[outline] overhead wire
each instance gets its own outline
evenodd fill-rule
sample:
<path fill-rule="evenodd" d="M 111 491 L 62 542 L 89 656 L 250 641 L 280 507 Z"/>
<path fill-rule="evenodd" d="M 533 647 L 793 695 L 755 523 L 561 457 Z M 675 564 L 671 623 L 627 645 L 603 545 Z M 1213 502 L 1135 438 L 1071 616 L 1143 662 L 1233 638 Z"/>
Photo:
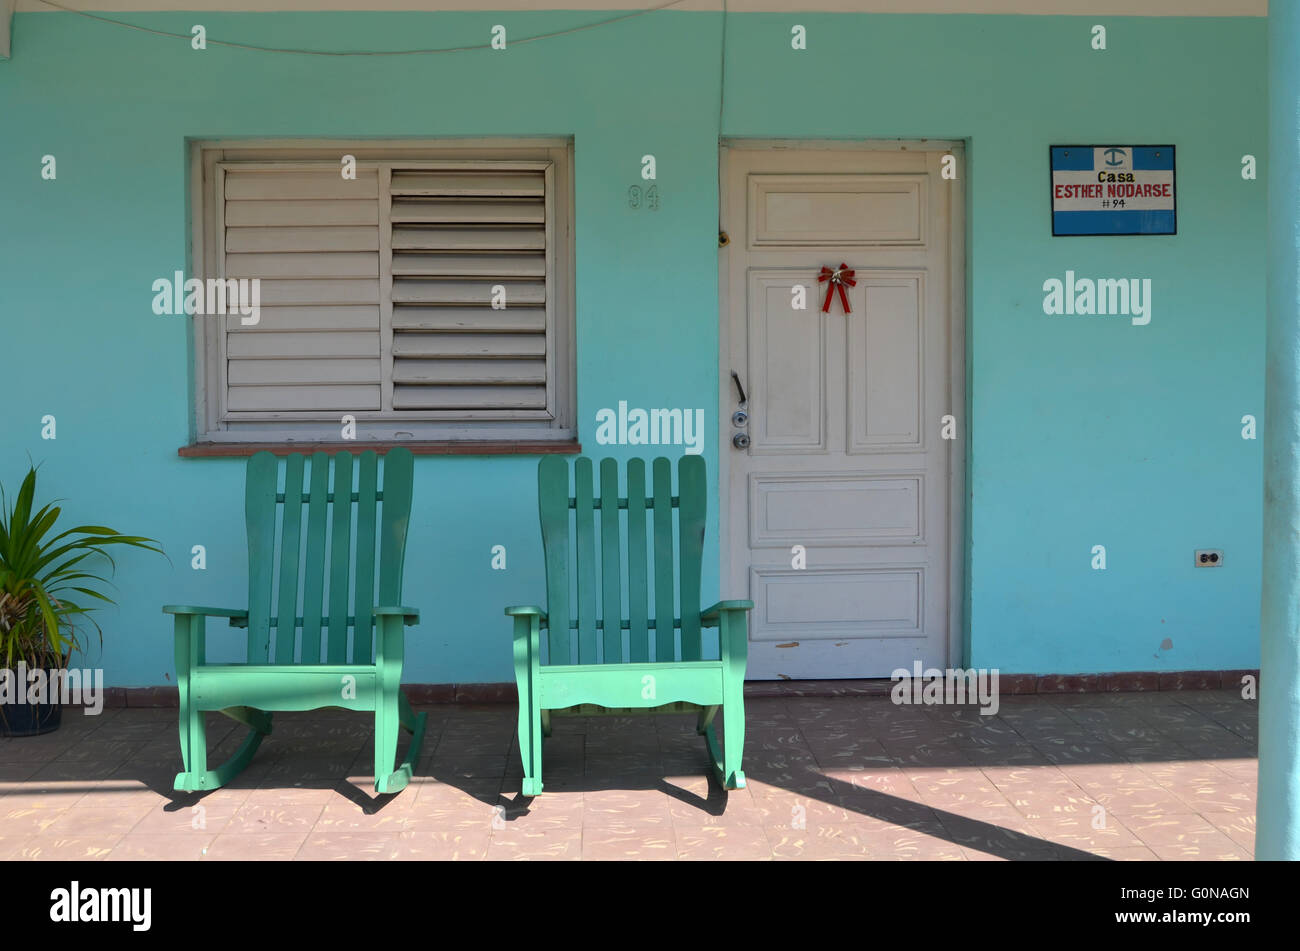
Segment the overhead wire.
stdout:
<path fill-rule="evenodd" d="M 343 57 L 348 56 L 403 56 L 466 52 L 493 48 L 491 42 L 453 47 L 397 50 L 326 50 L 267 46 L 205 37 L 205 44 L 265 53 Z M 551 32 L 510 39 L 509 44 L 513 46 L 564 36 L 599 28 L 664 10 L 681 4 L 686 0 L 668 0 L 662 3 L 598 21 Z M 192 41 L 193 35 L 157 29 L 74 8 L 53 0 L 37 0 L 47 6 L 72 14 L 118 27 L 163 37 Z"/>
<path fill-rule="evenodd" d="M 204 44 L 263 53 L 339 57 L 364 56 L 368 57 L 431 55 L 493 49 L 492 42 L 452 47 L 394 50 L 328 50 L 267 46 L 204 36 Z M 666 0 L 659 4 L 574 27 L 509 40 L 509 44 L 515 46 L 596 29 L 668 9 L 681 4 L 686 0 Z M 46 6 L 101 23 L 161 37 L 192 42 L 194 35 L 158 29 L 71 7 L 56 0 L 37 0 Z M 719 143 L 723 134 L 725 103 L 727 25 L 729 17 L 728 0 L 721 0 L 718 113 L 717 122 Z M 719 233 L 722 234 L 721 206 L 719 202 Z"/>

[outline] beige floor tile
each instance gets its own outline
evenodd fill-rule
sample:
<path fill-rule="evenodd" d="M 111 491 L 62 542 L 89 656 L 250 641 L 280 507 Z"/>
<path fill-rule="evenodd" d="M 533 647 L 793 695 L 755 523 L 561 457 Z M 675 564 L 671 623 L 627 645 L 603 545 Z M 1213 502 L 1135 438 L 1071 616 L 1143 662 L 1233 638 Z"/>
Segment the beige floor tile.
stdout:
<path fill-rule="evenodd" d="M 204 859 L 216 861 L 291 861 L 305 842 L 307 832 L 298 833 L 244 834 L 223 834 L 216 836 L 204 854 Z"/>
<path fill-rule="evenodd" d="M 486 857 L 490 861 L 578 860 L 582 858 L 583 833 L 580 824 L 578 828 L 538 827 L 511 827 L 504 830 L 493 830 Z"/>
<path fill-rule="evenodd" d="M 122 838 L 120 834 L 99 834 L 88 836 L 66 836 L 45 833 L 29 839 L 12 858 L 25 860 L 66 861 L 100 861 L 107 857 Z"/>
<path fill-rule="evenodd" d="M 1139 838 L 1143 844 L 1153 848 L 1178 845 L 1191 837 L 1215 833 L 1222 835 L 1202 816 L 1190 813 L 1155 813 L 1120 817 L 1119 821 Z"/>
<path fill-rule="evenodd" d="M 152 807 L 142 803 L 134 807 L 109 808 L 75 805 L 66 810 L 43 831 L 44 835 L 79 837 L 90 837 L 101 836 L 105 838 L 123 835 L 132 830 Z"/>
<path fill-rule="evenodd" d="M 392 859 L 397 847 L 398 832 L 345 833 L 329 830 L 309 834 L 294 858 L 300 861 L 380 861 Z"/>
<path fill-rule="evenodd" d="M 1202 814 L 1205 819 L 1226 835 L 1235 843 L 1253 853 L 1255 846 L 1255 833 L 1256 821 L 1252 810 L 1251 814 L 1206 812 Z"/>
<path fill-rule="evenodd" d="M 210 832 L 196 832 L 191 835 L 140 833 L 133 832 L 120 839 L 106 857 L 106 861 L 144 861 L 201 860 L 216 836 Z"/>
<path fill-rule="evenodd" d="M 478 830 L 456 830 L 420 824 L 399 833 L 394 843 L 392 858 L 399 860 L 449 861 L 483 860 L 486 856 L 491 836 L 491 827 Z"/>

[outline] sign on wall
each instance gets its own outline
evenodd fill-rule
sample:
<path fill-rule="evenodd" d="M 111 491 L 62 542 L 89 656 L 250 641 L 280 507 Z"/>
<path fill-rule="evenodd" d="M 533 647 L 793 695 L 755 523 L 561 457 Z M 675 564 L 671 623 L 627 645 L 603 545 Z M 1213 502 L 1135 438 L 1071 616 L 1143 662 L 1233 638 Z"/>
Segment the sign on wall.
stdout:
<path fill-rule="evenodd" d="M 1176 234 L 1175 146 L 1102 146 L 1072 145 L 1050 147 L 1052 191 L 1052 223 L 1054 236 L 1102 235 Z"/>

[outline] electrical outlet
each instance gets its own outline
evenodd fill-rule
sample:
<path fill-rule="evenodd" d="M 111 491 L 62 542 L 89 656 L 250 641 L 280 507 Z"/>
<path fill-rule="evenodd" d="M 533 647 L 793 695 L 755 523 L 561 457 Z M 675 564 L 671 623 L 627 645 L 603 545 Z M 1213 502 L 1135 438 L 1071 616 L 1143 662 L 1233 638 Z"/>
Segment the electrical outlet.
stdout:
<path fill-rule="evenodd" d="M 1220 567 L 1223 563 L 1223 552 L 1219 550 L 1205 549 L 1196 551 L 1194 562 L 1197 567 Z"/>

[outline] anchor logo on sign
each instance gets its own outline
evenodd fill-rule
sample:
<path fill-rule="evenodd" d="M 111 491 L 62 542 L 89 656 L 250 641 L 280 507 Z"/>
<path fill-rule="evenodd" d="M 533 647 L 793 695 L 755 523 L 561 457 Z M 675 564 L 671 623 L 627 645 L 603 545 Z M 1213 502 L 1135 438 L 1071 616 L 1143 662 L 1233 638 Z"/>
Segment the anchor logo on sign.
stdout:
<path fill-rule="evenodd" d="M 1114 167 L 1123 165 L 1126 157 L 1126 150 L 1119 148 L 1112 147 L 1112 148 L 1104 150 L 1103 154 L 1107 156 L 1105 164 L 1109 167 Z"/>

